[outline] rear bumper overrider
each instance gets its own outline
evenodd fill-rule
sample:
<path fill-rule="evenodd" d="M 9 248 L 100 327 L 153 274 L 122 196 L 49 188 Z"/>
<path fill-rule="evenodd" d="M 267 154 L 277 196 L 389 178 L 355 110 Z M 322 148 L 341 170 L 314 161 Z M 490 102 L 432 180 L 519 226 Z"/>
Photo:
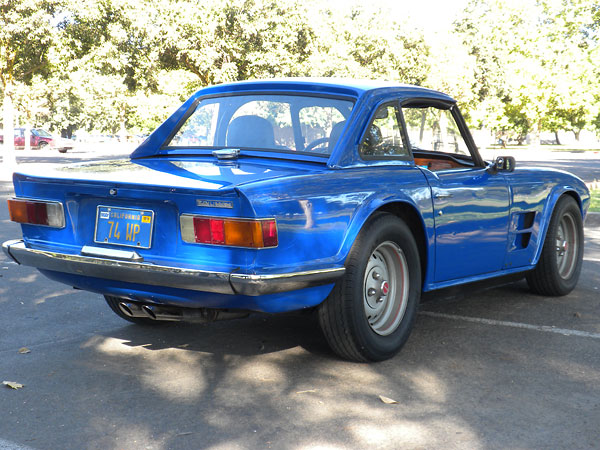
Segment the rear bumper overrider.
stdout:
<path fill-rule="evenodd" d="M 234 295 L 256 296 L 286 292 L 333 283 L 345 273 L 345 267 L 329 268 L 309 271 L 272 274 L 252 274 L 219 272 L 160 265 L 144 262 L 140 257 L 130 260 L 116 259 L 104 256 L 91 256 L 87 253 L 78 255 L 28 248 L 23 240 L 10 240 L 2 244 L 3 251 L 17 263 L 45 270 L 79 275 L 103 279 L 205 292 Z M 111 254 L 106 249 L 105 254 Z"/>

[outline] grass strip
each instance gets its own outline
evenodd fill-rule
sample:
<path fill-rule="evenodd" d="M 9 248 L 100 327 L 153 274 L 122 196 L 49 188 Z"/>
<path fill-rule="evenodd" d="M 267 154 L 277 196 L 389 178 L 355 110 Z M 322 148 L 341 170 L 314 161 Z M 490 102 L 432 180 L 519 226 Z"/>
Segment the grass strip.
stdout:
<path fill-rule="evenodd" d="M 589 211 L 594 212 L 600 212 L 600 190 L 592 190 L 590 191 L 591 197 L 591 202 L 590 206 Z"/>

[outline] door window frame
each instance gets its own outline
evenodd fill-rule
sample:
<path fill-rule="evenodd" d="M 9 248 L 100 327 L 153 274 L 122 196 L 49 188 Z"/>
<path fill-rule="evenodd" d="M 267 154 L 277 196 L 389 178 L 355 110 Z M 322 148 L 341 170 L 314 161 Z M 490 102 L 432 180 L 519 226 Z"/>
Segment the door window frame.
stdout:
<path fill-rule="evenodd" d="M 398 98 L 393 100 L 385 100 L 380 102 L 373 108 L 373 112 L 358 141 L 358 154 L 361 159 L 365 161 L 387 161 L 391 160 L 396 161 L 413 161 L 414 159 L 411 149 L 402 112 L 402 105 Z M 406 151 L 406 155 L 364 155 L 360 150 L 361 145 L 374 121 L 375 121 L 377 112 L 381 107 L 393 105 L 397 109 L 396 117 L 403 146 Z"/>
<path fill-rule="evenodd" d="M 403 112 L 403 108 L 416 107 L 423 107 L 427 108 L 432 107 L 443 110 L 449 110 L 468 149 L 473 161 L 475 168 L 482 168 L 486 167 L 486 163 L 481 157 L 468 127 L 465 122 L 463 117 L 455 103 L 428 98 L 411 98 L 400 102 L 400 113 L 402 122 L 402 126 L 405 133 L 408 144 L 408 148 L 412 158 L 414 161 L 414 157 L 408 134 Z M 441 154 L 447 154 L 449 153 L 439 152 Z"/>

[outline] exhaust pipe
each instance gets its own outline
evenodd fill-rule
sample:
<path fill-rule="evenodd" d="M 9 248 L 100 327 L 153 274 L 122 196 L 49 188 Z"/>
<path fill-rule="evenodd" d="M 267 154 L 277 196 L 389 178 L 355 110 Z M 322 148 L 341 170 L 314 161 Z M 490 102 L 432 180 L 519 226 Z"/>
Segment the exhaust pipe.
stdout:
<path fill-rule="evenodd" d="M 149 305 L 145 304 L 141 306 L 142 311 L 150 318 L 154 320 L 165 321 L 179 321 L 183 320 L 183 314 L 175 308 L 170 308 L 160 307 L 153 305 Z"/>
<path fill-rule="evenodd" d="M 118 305 L 119 308 L 122 313 L 129 317 L 136 318 L 143 318 L 147 317 L 146 313 L 142 309 L 140 305 L 136 303 L 126 302 L 119 302 Z"/>
<path fill-rule="evenodd" d="M 247 317 L 250 312 L 240 311 L 231 312 L 233 311 L 199 308 L 185 308 L 171 307 L 147 304 L 133 304 L 137 310 L 131 308 L 129 304 L 124 304 L 131 310 L 133 314 L 139 314 L 131 317 L 144 317 L 159 321 L 181 321 L 202 323 L 225 320 L 229 320 Z"/>

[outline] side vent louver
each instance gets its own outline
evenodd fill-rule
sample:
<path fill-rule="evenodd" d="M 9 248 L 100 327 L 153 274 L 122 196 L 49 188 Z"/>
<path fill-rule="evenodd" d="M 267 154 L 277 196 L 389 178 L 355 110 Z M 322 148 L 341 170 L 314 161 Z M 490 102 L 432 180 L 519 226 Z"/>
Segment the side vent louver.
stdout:
<path fill-rule="evenodd" d="M 514 250 L 524 249 L 528 246 L 530 241 L 536 213 L 534 212 L 518 213 L 517 215 L 514 245 Z"/>

